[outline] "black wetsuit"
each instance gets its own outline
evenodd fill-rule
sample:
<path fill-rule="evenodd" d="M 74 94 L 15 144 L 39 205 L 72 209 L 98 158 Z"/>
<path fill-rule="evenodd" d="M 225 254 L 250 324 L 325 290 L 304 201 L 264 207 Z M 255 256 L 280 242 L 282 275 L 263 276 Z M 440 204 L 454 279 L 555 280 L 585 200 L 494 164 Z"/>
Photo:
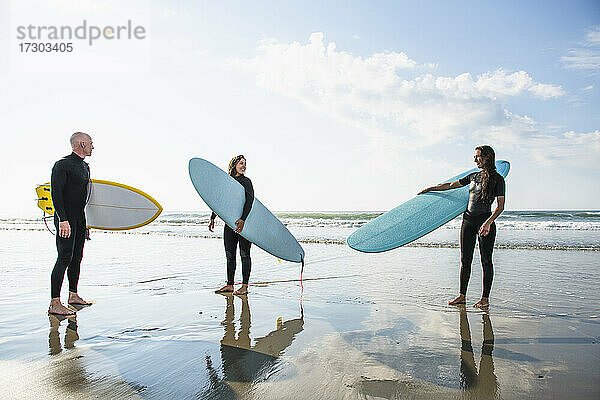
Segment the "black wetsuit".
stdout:
<path fill-rule="evenodd" d="M 59 297 L 66 269 L 69 282 L 69 291 L 77 293 L 77 288 L 80 270 L 80 263 L 82 259 L 84 243 L 87 233 L 86 222 L 84 210 L 86 204 L 90 177 L 89 166 L 75 152 L 56 162 L 52 170 L 51 181 L 51 193 L 54 210 L 54 222 L 56 229 L 56 244 L 58 256 L 51 275 L 51 298 Z M 59 236 L 59 222 L 68 221 L 71 229 L 71 235 L 67 239 Z"/>
<path fill-rule="evenodd" d="M 492 202 L 483 201 L 480 196 L 482 187 L 481 172 L 474 172 L 459 180 L 459 183 L 463 186 L 469 184 L 469 201 L 467 210 L 463 215 L 460 237 L 461 257 L 460 290 L 461 294 L 466 295 L 469 280 L 471 272 L 471 266 L 476 240 L 480 228 L 483 224 L 491 215 L 491 207 Z M 482 297 L 488 298 L 490 293 L 493 279 L 493 271 L 492 256 L 496 233 L 496 224 L 492 223 L 488 234 L 484 236 L 479 236 L 479 247 L 483 271 L 483 292 Z M 503 177 L 495 171 L 493 178 L 495 182 L 492 188 L 493 198 L 500 196 L 505 196 L 505 182 Z"/>
<path fill-rule="evenodd" d="M 223 236 L 227 262 L 227 285 L 233 285 L 234 281 L 236 266 L 236 252 L 237 244 L 239 243 L 242 266 L 242 282 L 248 285 L 251 269 L 251 262 L 250 251 L 251 243 L 246 239 L 237 233 L 225 223 Z M 251 180 L 243 175 L 241 175 L 234 178 L 245 188 L 245 202 L 240 219 L 245 221 L 252 207 L 254 199 L 254 195 L 253 186 Z M 216 215 L 213 211 L 210 219 L 215 219 Z"/>

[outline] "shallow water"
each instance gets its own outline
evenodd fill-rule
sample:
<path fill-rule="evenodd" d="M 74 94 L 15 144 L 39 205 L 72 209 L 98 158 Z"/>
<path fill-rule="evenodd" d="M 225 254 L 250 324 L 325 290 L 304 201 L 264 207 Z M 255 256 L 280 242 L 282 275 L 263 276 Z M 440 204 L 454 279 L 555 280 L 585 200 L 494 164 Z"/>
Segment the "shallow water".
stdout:
<path fill-rule="evenodd" d="M 499 248 L 494 253 L 495 277 L 489 313 L 444 305 L 456 293 L 458 282 L 458 248 L 407 247 L 381 254 L 361 254 L 341 245 L 303 243 L 308 258 L 301 287 L 298 264 L 281 262 L 253 246 L 252 292 L 246 298 L 213 294 L 213 290 L 223 283 L 225 272 L 222 240 L 152 234 L 134 235 L 94 232 L 86 245 L 79 292 L 96 303 L 78 312 L 77 317 L 60 320 L 45 313 L 49 295 L 49 274 L 55 258 L 54 239 L 49 233 L 36 230 L 0 230 L 0 271 L 3 289 L 0 304 L 0 398 L 261 398 L 545 398 L 597 398 L 600 394 L 600 318 L 598 252 Z M 470 305 L 481 292 L 481 270 L 476 252 L 469 292 Z"/>

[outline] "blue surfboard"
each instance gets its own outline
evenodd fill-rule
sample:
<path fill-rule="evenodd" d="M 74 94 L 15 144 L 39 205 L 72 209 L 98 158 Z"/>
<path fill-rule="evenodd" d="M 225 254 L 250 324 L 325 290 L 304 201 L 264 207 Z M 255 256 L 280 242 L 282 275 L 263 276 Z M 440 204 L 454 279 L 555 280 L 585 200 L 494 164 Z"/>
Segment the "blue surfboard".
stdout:
<path fill-rule="evenodd" d="M 429 192 L 415 197 L 374 219 L 361 227 L 350 235 L 347 239 L 347 243 L 351 248 L 363 252 L 374 253 L 387 251 L 402 246 L 420 238 L 448 222 L 466 210 L 468 203 L 469 193 L 468 186 L 441 192 Z M 505 178 L 510 170 L 509 161 L 496 161 L 497 172 Z M 452 182 L 480 170 L 476 168 L 450 178 L 442 183 Z"/>
<path fill-rule="evenodd" d="M 208 161 L 200 158 L 192 158 L 189 162 L 189 172 L 191 180 L 197 192 L 209 207 L 231 228 L 235 230 L 235 222 L 241 217 L 245 201 L 245 191 L 242 185 L 224 171 Z M 278 218 L 273 215 L 259 200 L 255 198 L 250 212 L 245 222 L 241 235 L 248 240 L 269 253 L 281 259 L 293 262 L 302 262 L 305 254 L 303 249 L 294 237 Z"/>

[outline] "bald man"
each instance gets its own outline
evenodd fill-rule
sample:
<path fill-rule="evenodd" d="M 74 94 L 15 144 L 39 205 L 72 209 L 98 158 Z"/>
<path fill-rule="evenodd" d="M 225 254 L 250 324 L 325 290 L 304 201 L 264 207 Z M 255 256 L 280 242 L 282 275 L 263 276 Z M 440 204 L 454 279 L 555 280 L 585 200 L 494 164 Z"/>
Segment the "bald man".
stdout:
<path fill-rule="evenodd" d="M 87 199 L 90 178 L 89 165 L 84 161 L 85 157 L 91 156 L 94 147 L 90 135 L 82 132 L 76 132 L 71 137 L 70 142 L 72 149 L 72 153 L 56 162 L 52 170 L 51 181 L 51 193 L 54 209 L 54 222 L 56 229 L 56 244 L 58 256 L 51 275 L 51 300 L 48 313 L 58 315 L 75 315 L 74 311 L 64 306 L 60 300 L 60 294 L 65 272 L 67 272 L 69 284 L 69 291 L 68 304 L 75 306 L 83 306 L 92 304 L 83 300 L 77 293 L 77 288 L 85 239 L 87 235 L 87 229 L 84 209 Z"/>

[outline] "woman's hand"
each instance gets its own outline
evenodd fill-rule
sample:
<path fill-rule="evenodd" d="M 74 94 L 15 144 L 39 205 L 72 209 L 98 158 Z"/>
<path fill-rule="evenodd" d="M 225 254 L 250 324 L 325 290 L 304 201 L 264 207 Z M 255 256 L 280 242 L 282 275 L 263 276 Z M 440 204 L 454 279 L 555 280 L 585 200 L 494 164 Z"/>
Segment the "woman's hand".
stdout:
<path fill-rule="evenodd" d="M 240 219 L 239 219 L 235 222 L 236 226 L 236 227 L 234 231 L 237 233 L 241 233 L 243 229 L 245 222 L 244 220 Z"/>
<path fill-rule="evenodd" d="M 213 219 L 211 219 L 209 223 L 208 228 L 210 232 L 214 232 L 214 228 L 215 220 Z"/>
<path fill-rule="evenodd" d="M 489 232 L 491 227 L 491 223 L 488 221 L 486 221 L 480 228 L 478 234 L 481 236 L 485 236 L 490 233 Z"/>

